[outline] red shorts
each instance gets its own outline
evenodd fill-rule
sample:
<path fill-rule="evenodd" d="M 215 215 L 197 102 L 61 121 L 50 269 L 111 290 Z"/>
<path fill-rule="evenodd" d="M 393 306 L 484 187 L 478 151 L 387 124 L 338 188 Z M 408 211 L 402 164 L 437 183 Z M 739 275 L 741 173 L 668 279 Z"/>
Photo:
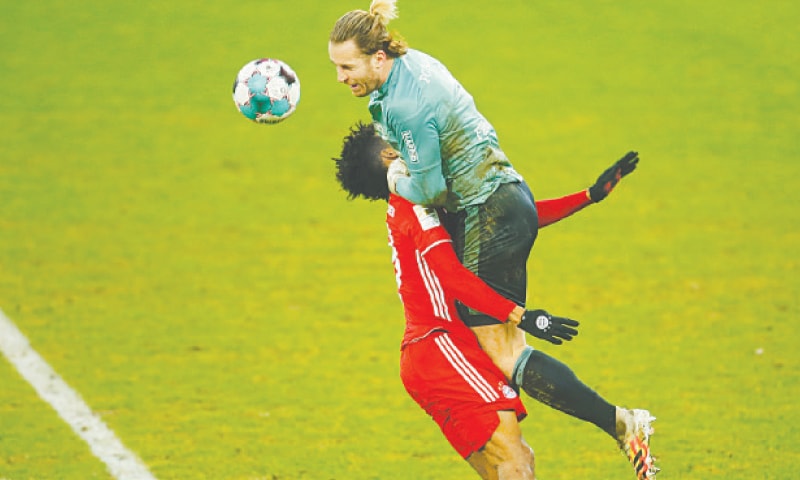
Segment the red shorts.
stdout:
<path fill-rule="evenodd" d="M 490 439 L 499 424 L 498 411 L 511 410 L 515 411 L 519 421 L 527 415 L 525 408 L 516 392 L 511 388 L 503 374 L 480 347 L 477 340 L 462 339 L 444 332 L 435 332 L 422 340 L 408 345 L 402 350 L 401 357 L 400 375 L 406 389 L 411 396 L 436 422 L 451 445 L 464 458 L 481 449 Z"/>

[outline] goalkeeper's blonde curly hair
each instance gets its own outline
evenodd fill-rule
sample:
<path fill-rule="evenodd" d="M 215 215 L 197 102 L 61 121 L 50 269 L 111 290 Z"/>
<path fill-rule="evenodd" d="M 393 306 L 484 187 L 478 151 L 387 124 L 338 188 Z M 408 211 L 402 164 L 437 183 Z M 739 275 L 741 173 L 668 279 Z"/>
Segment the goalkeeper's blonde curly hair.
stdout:
<path fill-rule="evenodd" d="M 387 27 L 390 21 L 398 17 L 396 0 L 373 0 L 368 11 L 360 10 L 352 10 L 338 19 L 329 37 L 329 43 L 342 43 L 352 39 L 364 54 L 371 55 L 382 49 L 391 58 L 396 58 L 407 53 L 408 46 L 404 39 L 395 32 L 390 32 Z"/>

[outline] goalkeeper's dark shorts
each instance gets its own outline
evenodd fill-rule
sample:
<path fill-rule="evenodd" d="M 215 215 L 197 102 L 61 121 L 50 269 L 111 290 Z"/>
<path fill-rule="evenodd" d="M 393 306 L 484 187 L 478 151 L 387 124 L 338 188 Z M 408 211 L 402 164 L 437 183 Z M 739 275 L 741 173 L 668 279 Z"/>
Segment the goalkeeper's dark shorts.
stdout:
<path fill-rule="evenodd" d="M 521 306 L 525 306 L 527 285 L 527 261 L 538 232 L 538 217 L 532 192 L 524 182 L 503 184 L 482 204 L 466 207 L 461 212 L 444 214 L 443 224 L 453 238 L 453 245 L 459 258 L 464 265 L 500 294 Z M 500 321 L 457 302 L 458 314 L 469 327 L 500 323 Z"/>

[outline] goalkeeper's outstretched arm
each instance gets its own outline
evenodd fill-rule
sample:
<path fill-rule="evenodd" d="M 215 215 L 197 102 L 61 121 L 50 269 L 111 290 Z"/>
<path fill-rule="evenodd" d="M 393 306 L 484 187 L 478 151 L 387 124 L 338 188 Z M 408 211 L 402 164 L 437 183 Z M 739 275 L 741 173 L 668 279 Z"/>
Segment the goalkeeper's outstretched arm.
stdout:
<path fill-rule="evenodd" d="M 622 178 L 636 169 L 639 159 L 637 152 L 631 151 L 602 173 L 592 186 L 584 190 L 559 198 L 537 201 L 536 206 L 539 218 L 539 229 L 555 223 L 573 214 L 594 203 L 598 203 L 607 197 Z"/>

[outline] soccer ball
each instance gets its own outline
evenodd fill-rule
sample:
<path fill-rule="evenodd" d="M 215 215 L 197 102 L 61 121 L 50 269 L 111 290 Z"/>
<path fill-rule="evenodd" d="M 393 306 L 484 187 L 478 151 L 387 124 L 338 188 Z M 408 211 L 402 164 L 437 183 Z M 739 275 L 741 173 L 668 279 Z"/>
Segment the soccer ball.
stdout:
<path fill-rule="evenodd" d="M 279 122 L 289 117 L 295 110 L 300 98 L 300 84 L 297 74 L 285 63 L 277 59 L 263 58 L 250 61 L 240 70 L 233 84 L 233 99 L 239 111 L 246 117 L 256 122 L 270 124 Z"/>

